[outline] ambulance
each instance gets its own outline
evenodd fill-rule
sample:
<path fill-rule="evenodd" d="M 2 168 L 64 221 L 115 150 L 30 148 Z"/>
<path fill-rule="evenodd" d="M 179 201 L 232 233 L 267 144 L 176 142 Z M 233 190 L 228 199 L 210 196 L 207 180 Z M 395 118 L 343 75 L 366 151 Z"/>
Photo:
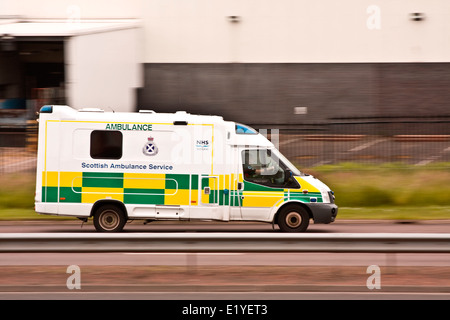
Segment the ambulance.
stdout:
<path fill-rule="evenodd" d="M 41 108 L 39 115 L 39 128 L 35 209 L 37 213 L 62 216 L 72 216 L 85 221 L 92 217 L 96 230 L 102 232 L 117 232 L 123 229 L 127 221 L 140 220 L 145 223 L 161 220 L 192 221 L 255 221 L 276 224 L 283 232 L 304 232 L 312 219 L 316 223 L 330 223 L 334 221 L 338 210 L 333 192 L 321 181 L 298 170 L 289 160 L 284 157 L 266 137 L 246 125 L 224 120 L 221 116 L 195 115 L 181 111 L 173 113 L 159 113 L 149 110 L 125 113 L 111 112 L 96 108 L 76 109 L 60 105 L 46 105 Z"/>

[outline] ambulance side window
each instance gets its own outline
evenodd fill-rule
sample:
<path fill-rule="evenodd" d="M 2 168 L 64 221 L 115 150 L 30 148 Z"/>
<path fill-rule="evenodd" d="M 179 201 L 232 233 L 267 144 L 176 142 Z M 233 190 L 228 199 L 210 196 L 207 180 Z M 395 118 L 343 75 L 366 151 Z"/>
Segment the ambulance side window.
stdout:
<path fill-rule="evenodd" d="M 280 187 L 284 185 L 284 170 L 280 167 L 278 159 L 274 158 L 269 150 L 246 150 L 242 152 L 242 162 L 244 175 L 244 179 L 251 182 L 271 187 Z"/>
<path fill-rule="evenodd" d="M 242 151 L 242 159 L 244 178 L 247 181 L 271 187 L 285 187 L 296 188 L 298 184 L 288 175 L 287 167 L 269 150 L 265 149 L 255 149 L 253 150 L 246 150 Z"/>
<path fill-rule="evenodd" d="M 119 159 L 122 157 L 122 153 L 123 137 L 121 131 L 99 130 L 95 130 L 91 132 L 90 141 L 90 156 L 94 159 Z"/>

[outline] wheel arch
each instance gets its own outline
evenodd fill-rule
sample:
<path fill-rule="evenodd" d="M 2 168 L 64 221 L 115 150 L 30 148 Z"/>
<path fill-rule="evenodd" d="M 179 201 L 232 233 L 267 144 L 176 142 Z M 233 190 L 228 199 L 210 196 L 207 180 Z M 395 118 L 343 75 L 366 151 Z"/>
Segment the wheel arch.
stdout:
<path fill-rule="evenodd" d="M 95 202 L 91 209 L 90 216 L 91 217 L 93 217 L 96 212 L 101 206 L 106 205 L 113 205 L 118 207 L 122 210 L 125 215 L 125 218 L 128 219 L 128 213 L 124 203 L 118 200 L 110 199 L 103 199 Z"/>
<path fill-rule="evenodd" d="M 300 201 L 297 201 L 293 200 L 295 201 L 290 201 L 284 202 L 281 206 L 277 208 L 273 214 L 272 220 L 271 218 L 272 223 L 276 224 L 277 222 L 278 216 L 279 214 L 283 209 L 284 208 L 288 206 L 296 206 L 304 208 L 308 213 L 310 219 L 313 219 L 313 215 L 308 205 Z"/>

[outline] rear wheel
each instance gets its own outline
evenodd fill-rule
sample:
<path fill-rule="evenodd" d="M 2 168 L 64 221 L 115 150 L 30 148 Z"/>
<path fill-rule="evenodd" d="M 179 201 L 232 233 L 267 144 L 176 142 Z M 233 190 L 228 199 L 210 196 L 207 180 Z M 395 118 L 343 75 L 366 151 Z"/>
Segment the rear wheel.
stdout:
<path fill-rule="evenodd" d="M 278 215 L 277 223 L 279 226 L 281 231 L 286 232 L 305 232 L 309 225 L 309 221 L 310 217 L 306 209 L 300 206 L 289 205 L 283 208 L 282 208 Z"/>
<path fill-rule="evenodd" d="M 114 205 L 104 205 L 97 210 L 94 215 L 94 225 L 97 231 L 102 232 L 121 232 L 126 222 L 126 218 L 124 212 L 118 207 Z"/>

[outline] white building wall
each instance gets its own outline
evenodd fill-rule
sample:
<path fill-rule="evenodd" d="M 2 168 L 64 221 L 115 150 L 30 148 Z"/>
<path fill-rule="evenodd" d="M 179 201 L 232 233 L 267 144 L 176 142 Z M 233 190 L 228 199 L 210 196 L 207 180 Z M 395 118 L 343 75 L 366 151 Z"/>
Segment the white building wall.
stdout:
<path fill-rule="evenodd" d="M 450 31 L 450 1 L 446 0 L 316 0 L 128 0 L 1 0 L 0 5 L 1 16 L 13 15 L 28 18 L 63 18 L 67 19 L 120 18 L 143 19 L 145 34 L 144 63 L 168 62 L 202 63 L 207 62 L 287 62 L 298 63 L 319 62 L 446 62 L 450 60 L 450 42 L 448 38 Z M 415 12 L 425 13 L 424 21 L 412 21 L 408 15 Z M 238 16 L 239 22 L 231 22 L 228 16 Z"/>
<path fill-rule="evenodd" d="M 266 0 L 191 0 L 153 0 L 144 2 L 143 19 L 145 24 L 146 40 L 145 62 L 189 62 L 193 63 L 212 62 L 290 62 L 294 63 L 363 62 L 446 62 L 450 60 L 450 42 L 448 38 L 450 31 L 450 1 L 444 0 L 423 1 L 419 0 L 354 0 L 336 1 L 284 0 L 280 1 Z M 425 13 L 424 21 L 412 21 L 409 15 L 416 12 Z M 231 22 L 228 16 L 238 16 L 239 22 Z"/>
<path fill-rule="evenodd" d="M 143 0 L 37 0 L 0 0 L 0 16 L 18 16 L 24 18 L 44 19 L 48 18 L 53 19 L 93 19 L 128 18 L 136 18 L 142 14 L 141 6 Z"/>
<path fill-rule="evenodd" d="M 68 104 L 75 108 L 81 108 L 94 107 L 117 111 L 132 111 L 136 104 L 136 88 L 142 87 L 142 66 L 138 62 L 142 61 L 140 46 L 141 39 L 139 38 L 140 32 L 139 28 L 126 28 L 128 29 L 82 35 L 71 37 L 66 40 L 66 68 L 67 74 L 66 79 Z"/>
<path fill-rule="evenodd" d="M 138 104 L 157 110 L 167 110 L 181 103 L 192 108 L 192 112 L 204 113 L 212 105 L 216 105 L 215 113 L 233 116 L 247 106 L 250 120 L 242 116 L 242 123 L 264 123 L 265 119 L 254 120 L 253 110 L 261 110 L 263 104 L 269 112 L 275 104 L 285 111 L 279 123 L 292 119 L 293 106 L 309 106 L 308 117 L 319 120 L 325 110 L 341 115 L 341 110 L 352 117 L 355 111 L 367 115 L 389 114 L 397 116 L 409 113 L 411 109 L 442 114 L 447 113 L 448 72 L 450 57 L 450 0 L 278 0 L 24 0 L 0 0 L 0 15 L 28 19 L 58 19 L 82 24 L 90 19 L 136 19 L 140 27 L 119 31 L 87 34 L 78 32 L 68 36 L 66 48 L 68 103 L 75 108 L 97 107 L 119 111 L 132 110 Z M 409 15 L 416 12 L 424 15 L 423 21 L 413 21 Z M 230 101 L 237 111 L 228 113 Z M 143 87 L 136 98 L 135 88 Z"/>

